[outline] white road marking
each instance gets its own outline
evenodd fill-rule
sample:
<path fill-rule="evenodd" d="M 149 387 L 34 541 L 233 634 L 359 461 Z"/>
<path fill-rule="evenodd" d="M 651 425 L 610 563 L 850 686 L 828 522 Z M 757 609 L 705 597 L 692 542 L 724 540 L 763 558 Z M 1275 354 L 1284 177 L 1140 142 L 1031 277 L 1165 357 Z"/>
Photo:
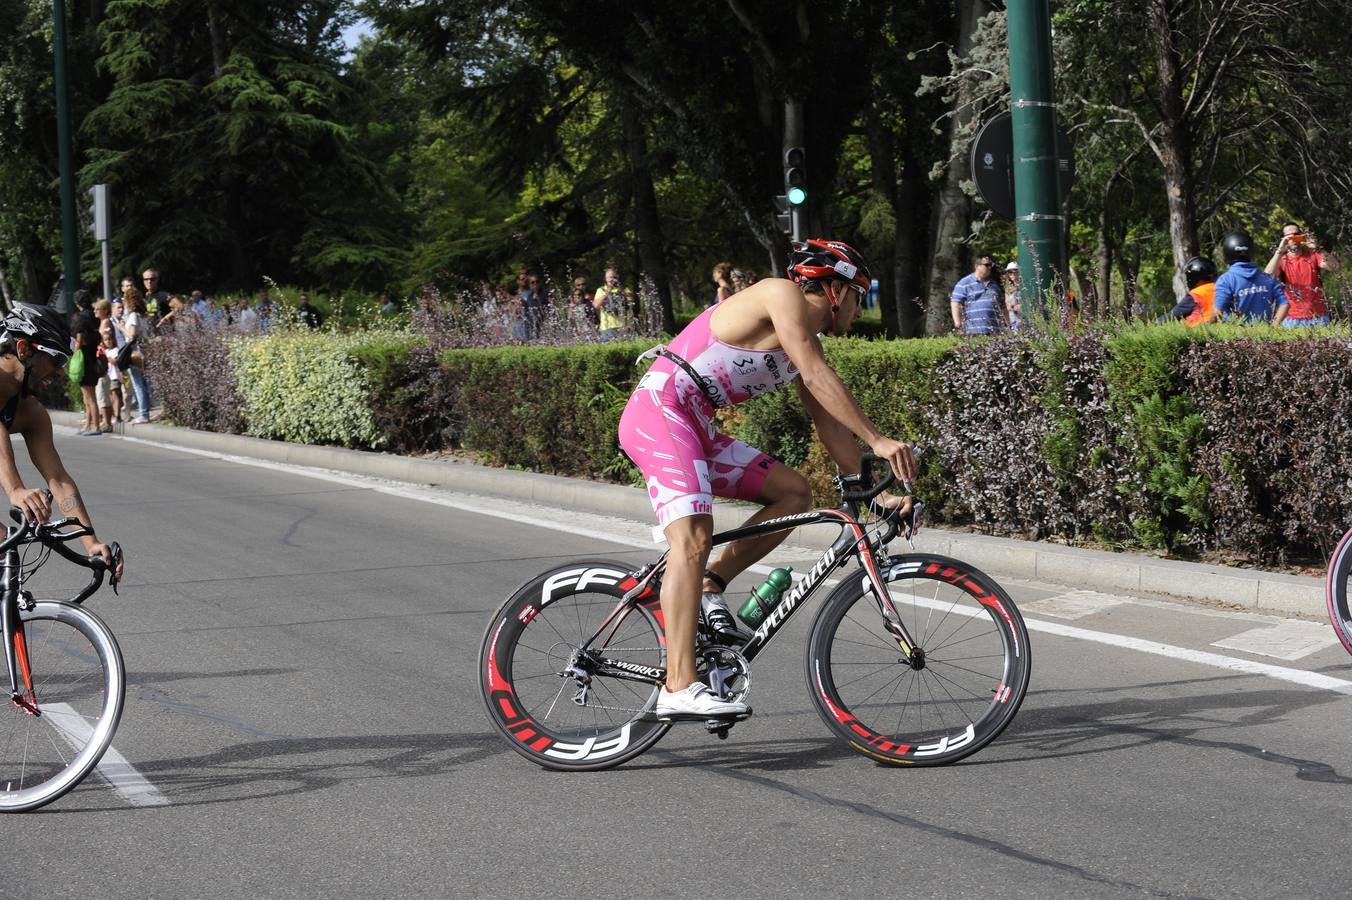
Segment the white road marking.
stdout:
<path fill-rule="evenodd" d="M 170 805 L 169 799 L 152 784 L 114 747 L 110 746 L 104 754 L 94 771 L 123 799 L 131 805 L 144 807 Z M 43 704 L 43 713 L 72 748 L 78 751 L 87 745 L 93 732 L 93 726 L 72 707 L 64 703 Z"/>
<path fill-rule="evenodd" d="M 1227 638 L 1213 642 L 1211 646 L 1293 661 L 1340 643 L 1327 623 L 1290 620 L 1278 624 L 1250 629 Z"/>
<path fill-rule="evenodd" d="M 1119 606 L 1130 601 L 1129 598 L 1088 590 L 1077 590 L 1066 593 L 1019 605 L 1020 610 L 1026 613 L 1030 612 L 1062 619 L 1078 619 Z"/>
<path fill-rule="evenodd" d="M 1157 642 L 1024 617 L 1029 632 L 1039 632 L 1091 642 L 1247 674 L 1264 676 L 1352 697 L 1352 682 L 1309 671 L 1295 669 Z M 988 612 L 974 606 L 963 607 L 955 606 L 949 601 L 931 599 L 906 592 L 891 590 L 893 597 L 904 598 L 921 606 L 971 617 L 984 617 Z"/>
<path fill-rule="evenodd" d="M 175 447 L 176 452 L 184 452 L 258 468 L 370 489 L 378 492 L 514 522 L 646 549 L 653 549 L 649 541 L 546 519 L 541 513 L 542 507 L 531 505 L 532 515 L 528 520 L 508 508 L 512 504 L 500 503 L 496 506 L 459 500 L 428 488 L 417 488 L 344 473 L 230 455 L 197 449 Z M 1025 621 L 1030 630 L 1186 661 L 1219 669 L 1263 676 L 1352 697 L 1352 682 L 1316 673 L 1146 640 L 1033 619 Z M 121 438 L 163 449 L 162 444 L 135 438 Z M 768 573 L 768 566 L 753 566 L 752 571 Z M 559 511 L 574 519 L 580 518 L 575 512 Z"/>

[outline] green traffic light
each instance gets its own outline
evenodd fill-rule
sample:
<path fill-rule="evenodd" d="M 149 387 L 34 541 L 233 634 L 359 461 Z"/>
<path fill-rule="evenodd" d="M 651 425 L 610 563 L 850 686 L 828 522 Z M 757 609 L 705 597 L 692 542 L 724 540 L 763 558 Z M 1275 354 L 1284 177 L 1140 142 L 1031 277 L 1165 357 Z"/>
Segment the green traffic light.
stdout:
<path fill-rule="evenodd" d="M 807 194 L 805 189 L 798 187 L 789 188 L 786 195 L 789 203 L 796 206 L 801 205 L 806 201 Z"/>

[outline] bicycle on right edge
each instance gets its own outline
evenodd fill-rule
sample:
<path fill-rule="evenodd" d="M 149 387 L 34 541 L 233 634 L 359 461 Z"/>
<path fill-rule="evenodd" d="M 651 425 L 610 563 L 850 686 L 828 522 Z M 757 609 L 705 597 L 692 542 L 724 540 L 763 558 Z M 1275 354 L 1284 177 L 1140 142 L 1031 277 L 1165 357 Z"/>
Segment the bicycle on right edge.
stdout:
<path fill-rule="evenodd" d="M 8 679 L 9 703 L 0 710 L 0 812 L 29 812 L 57 799 L 80 783 L 93 770 L 111 744 L 124 704 L 125 672 L 120 649 L 109 627 L 97 616 L 79 605 L 101 587 L 106 573 L 116 593 L 116 574 L 122 551 L 116 543 L 109 544 L 113 562 L 76 552 L 67 543 L 92 532 L 73 517 L 33 526 L 17 508 L 10 512 L 17 524 L 8 528 L 0 547 L 0 629 L 4 643 L 5 675 Z M 23 585 L 54 553 L 93 572 L 90 582 L 68 601 L 38 600 Z"/>
<path fill-rule="evenodd" d="M 1333 553 L 1327 569 L 1325 589 L 1328 614 L 1336 634 L 1347 651 L 1352 654 L 1352 608 L 1349 608 L 1349 578 L 1352 578 L 1352 528 L 1343 535 Z"/>
<path fill-rule="evenodd" d="M 917 501 L 904 521 L 893 513 L 861 523 L 861 508 L 895 482 L 889 466 L 879 478 L 872 474 L 880 460 L 866 453 L 860 475 L 836 478 L 842 506 L 788 516 L 716 534 L 713 545 L 815 523 L 837 524 L 842 532 L 799 582 L 786 591 L 750 634 L 729 645 L 700 618 L 696 654 L 701 679 L 719 698 L 746 702 L 751 690 L 751 662 L 834 570 L 858 561 L 818 608 L 808 639 L 805 676 L 815 708 L 829 729 L 859 753 L 888 764 L 930 766 L 954 763 L 987 746 L 1014 719 L 1028 687 L 1032 667 L 1028 633 L 1015 603 L 998 583 L 965 562 L 929 553 L 888 554 L 888 543 L 903 531 L 909 543 L 923 505 Z M 665 683 L 666 650 L 659 595 L 667 554 L 641 568 L 605 559 L 576 560 L 542 573 L 515 590 L 489 621 L 479 657 L 480 688 L 490 719 L 514 751 L 547 769 L 599 771 L 640 756 L 665 735 L 673 723 L 654 717 L 659 688 Z M 704 723 L 710 733 L 725 739 L 738 719 L 712 718 Z"/>

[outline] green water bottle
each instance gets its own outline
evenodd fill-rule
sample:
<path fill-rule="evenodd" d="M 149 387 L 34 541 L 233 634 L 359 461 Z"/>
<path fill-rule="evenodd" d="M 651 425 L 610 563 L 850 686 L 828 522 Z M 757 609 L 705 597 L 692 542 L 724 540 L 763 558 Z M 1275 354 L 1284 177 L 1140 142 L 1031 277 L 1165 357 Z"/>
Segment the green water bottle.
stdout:
<path fill-rule="evenodd" d="M 791 569 L 781 567 L 773 570 L 762 583 L 756 586 L 749 597 L 738 610 L 739 617 L 749 626 L 753 628 L 758 627 L 771 610 L 778 604 L 783 594 L 792 584 Z"/>

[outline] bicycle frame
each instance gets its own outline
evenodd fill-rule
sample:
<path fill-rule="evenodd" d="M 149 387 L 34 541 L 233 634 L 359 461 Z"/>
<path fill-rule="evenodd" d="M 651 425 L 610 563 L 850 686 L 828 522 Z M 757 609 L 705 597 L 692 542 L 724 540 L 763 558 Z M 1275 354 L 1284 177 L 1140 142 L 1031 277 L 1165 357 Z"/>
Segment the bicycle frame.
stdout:
<path fill-rule="evenodd" d="M 0 633 L 3 637 L 5 662 L 11 701 L 35 716 L 41 715 L 34 695 L 20 615 L 20 599 L 24 596 L 20 581 L 22 564 L 18 547 L 26 543 L 39 542 L 69 560 L 81 565 L 89 566 L 88 558 L 71 550 L 64 542 L 90 532 L 80 529 L 69 532 L 55 532 L 46 537 L 36 535 L 27 525 L 7 527 L 4 541 L 0 545 L 3 557 L 0 561 Z M 90 583 L 67 602 L 78 606 L 102 586 L 103 571 L 96 567 Z M 59 528 L 76 520 L 67 519 L 45 527 Z"/>
<path fill-rule="evenodd" d="M 908 658 L 914 654 L 914 644 L 883 585 L 878 556 L 886 542 L 868 533 L 850 504 L 837 509 L 816 509 L 722 532 L 713 536 L 712 545 L 717 546 L 742 539 L 819 523 L 835 524 L 841 526 L 841 534 L 825 551 L 804 577 L 788 591 L 751 636 L 742 645 L 731 645 L 750 662 L 762 651 L 802 604 L 827 578 L 830 573 L 855 558 L 861 563 L 887 629 L 897 641 L 901 653 Z M 658 685 L 665 684 L 665 670 L 596 656 L 590 648 L 608 629 L 612 636 L 623 620 L 637 605 L 655 602 L 666 559 L 665 552 L 660 559 L 631 575 L 632 584 L 622 581 L 626 594 L 589 640 L 577 652 L 591 654 L 592 671 L 578 674 L 606 676 Z"/>
<path fill-rule="evenodd" d="M 3 546 L 8 545 L 0 565 L 0 631 L 3 635 L 6 666 L 10 689 L 10 700 L 34 715 L 39 715 L 32 693 L 32 680 L 22 636 L 19 602 L 20 593 L 19 580 L 20 561 L 18 552 L 13 545 L 19 529 L 10 528 Z"/>

